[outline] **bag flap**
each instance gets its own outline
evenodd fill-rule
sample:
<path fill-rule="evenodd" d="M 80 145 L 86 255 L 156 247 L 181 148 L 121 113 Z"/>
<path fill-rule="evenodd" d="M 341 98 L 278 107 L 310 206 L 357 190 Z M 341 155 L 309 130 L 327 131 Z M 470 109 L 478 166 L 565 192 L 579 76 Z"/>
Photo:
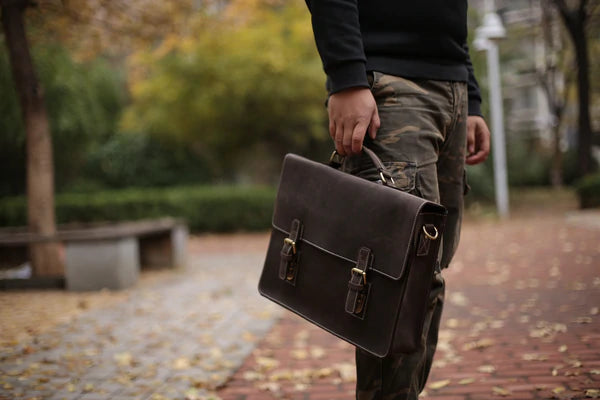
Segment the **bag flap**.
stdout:
<path fill-rule="evenodd" d="M 299 246 L 310 245 L 355 264 L 359 249 L 364 246 L 370 248 L 374 256 L 372 270 L 396 280 L 401 278 L 413 246 L 412 237 L 416 228 L 417 216 L 426 207 L 440 214 L 447 213 L 443 207 L 407 193 L 345 173 L 324 164 L 318 163 L 293 154 L 287 154 L 284 160 L 272 223 L 274 228 L 288 235 L 293 220 L 298 219 L 303 225 L 303 232 Z"/>

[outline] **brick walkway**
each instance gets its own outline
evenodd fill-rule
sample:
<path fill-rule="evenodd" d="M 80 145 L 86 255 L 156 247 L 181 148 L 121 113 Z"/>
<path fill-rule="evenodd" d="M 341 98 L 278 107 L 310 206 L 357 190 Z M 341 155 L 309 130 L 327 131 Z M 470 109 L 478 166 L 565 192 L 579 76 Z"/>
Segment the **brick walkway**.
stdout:
<path fill-rule="evenodd" d="M 438 400 L 474 400 L 499 398 L 516 399 L 563 399 L 600 398 L 600 238 L 599 213 L 593 213 L 583 217 L 572 216 L 567 220 L 563 215 L 498 223 L 468 223 L 464 226 L 462 245 L 453 265 L 445 274 L 447 282 L 447 299 L 442 331 L 433 371 L 423 397 Z M 295 399 L 352 399 L 354 391 L 353 348 L 286 312 L 281 320 L 259 345 L 218 395 L 224 400 Z"/>
<path fill-rule="evenodd" d="M 87 400 L 258 400 L 281 399 L 332 400 L 353 398 L 355 373 L 352 347 L 262 299 L 255 290 L 268 237 L 263 235 L 210 236 L 191 241 L 192 269 L 148 287 L 135 287 L 128 295 L 129 300 L 103 309 L 90 310 L 80 317 L 34 338 L 32 342 L 0 349 L 0 400 L 18 399 Z M 447 302 L 435 366 L 424 399 L 448 400 L 600 398 L 600 212 L 590 214 L 552 215 L 537 219 L 517 219 L 502 223 L 465 223 L 462 245 L 453 266 L 445 274 L 448 283 Z"/>

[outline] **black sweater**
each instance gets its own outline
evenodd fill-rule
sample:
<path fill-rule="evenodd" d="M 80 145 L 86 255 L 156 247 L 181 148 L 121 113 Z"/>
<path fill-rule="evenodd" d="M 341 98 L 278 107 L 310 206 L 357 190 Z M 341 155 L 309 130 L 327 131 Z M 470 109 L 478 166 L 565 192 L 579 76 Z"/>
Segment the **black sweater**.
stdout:
<path fill-rule="evenodd" d="M 328 79 L 328 90 L 333 93 L 352 87 L 368 87 L 367 71 L 376 71 L 409 78 L 468 82 L 469 93 L 469 115 L 481 115 L 480 105 L 481 97 L 477 82 L 474 76 L 466 42 L 467 34 L 467 0 L 306 0 L 312 15 L 312 24 L 316 42 Z"/>

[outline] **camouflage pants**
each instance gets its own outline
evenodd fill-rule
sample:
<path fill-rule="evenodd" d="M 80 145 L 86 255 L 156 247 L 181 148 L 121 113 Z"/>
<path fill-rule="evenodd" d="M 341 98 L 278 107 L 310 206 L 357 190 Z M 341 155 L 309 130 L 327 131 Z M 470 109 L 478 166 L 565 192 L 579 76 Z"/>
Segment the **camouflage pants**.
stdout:
<path fill-rule="evenodd" d="M 449 212 L 440 261 L 432 283 L 429 308 L 424 327 L 421 348 L 414 353 L 388 356 L 382 360 L 358 349 L 356 353 L 357 379 L 356 396 L 357 400 L 376 399 L 417 399 L 427 380 L 435 351 L 444 298 L 444 281 L 440 270 L 447 267 L 458 245 L 466 184 L 464 173 L 464 164 L 466 149 L 467 92 L 466 83 L 425 80 L 409 80 L 376 72 L 370 74 L 371 89 L 377 102 L 381 124 L 375 141 L 366 136 L 365 145 L 376 152 L 391 172 L 398 187 L 421 197 L 443 204 Z M 346 159 L 343 166 L 346 171 L 371 180 L 378 180 L 378 174 L 367 156 L 363 155 Z"/>

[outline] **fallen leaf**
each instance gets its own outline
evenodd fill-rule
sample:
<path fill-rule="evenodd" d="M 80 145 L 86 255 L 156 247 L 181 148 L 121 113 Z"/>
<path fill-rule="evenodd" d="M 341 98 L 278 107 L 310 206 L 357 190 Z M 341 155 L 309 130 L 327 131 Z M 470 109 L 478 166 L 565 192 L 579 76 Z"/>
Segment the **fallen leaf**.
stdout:
<path fill-rule="evenodd" d="M 512 392 L 508 390 L 501 387 L 495 386 L 492 388 L 492 392 L 497 395 L 504 397 L 509 396 L 513 393 Z"/>
<path fill-rule="evenodd" d="M 565 391 L 566 389 L 564 387 L 560 386 L 561 387 L 556 387 L 551 391 L 555 394 L 559 394 Z"/>
<path fill-rule="evenodd" d="M 334 371 L 330 368 L 323 368 L 316 370 L 313 374 L 315 378 L 324 378 L 330 376 L 333 372 Z"/>
<path fill-rule="evenodd" d="M 256 359 L 256 363 L 262 368 L 260 369 L 268 370 L 273 369 L 279 366 L 279 362 L 276 360 L 272 358 L 266 357 L 257 357 Z"/>
<path fill-rule="evenodd" d="M 592 369 L 594 370 L 590 370 L 590 374 L 595 375 L 600 375 L 600 370 L 598 369 Z"/>
<path fill-rule="evenodd" d="M 325 356 L 326 353 L 324 349 L 320 347 L 312 347 L 310 350 L 311 357 L 315 359 L 319 359 Z"/>
<path fill-rule="evenodd" d="M 354 382 L 356 379 L 356 369 L 354 363 L 342 363 L 338 364 L 335 364 L 333 367 L 339 374 L 342 381 L 347 382 Z"/>
<path fill-rule="evenodd" d="M 522 358 L 526 361 L 543 361 L 548 360 L 548 356 L 536 353 L 525 353 L 527 354 L 523 354 Z"/>
<path fill-rule="evenodd" d="M 243 379 L 245 379 L 247 381 L 254 381 L 263 380 L 265 377 L 265 375 L 261 373 L 254 371 L 246 371 L 243 375 Z"/>
<path fill-rule="evenodd" d="M 190 368 L 190 360 L 184 357 L 183 357 L 176 359 L 173 363 L 173 369 L 178 370 L 182 370 Z"/>
<path fill-rule="evenodd" d="M 592 323 L 592 318 L 590 317 L 580 317 L 576 319 L 573 322 L 581 324 L 588 324 Z"/>
<path fill-rule="evenodd" d="M 83 392 L 88 393 L 93 391 L 94 389 L 94 384 L 90 383 L 87 384 L 86 383 L 83 389 Z"/>
<path fill-rule="evenodd" d="M 478 367 L 477 371 L 479 372 L 486 373 L 492 373 L 496 371 L 496 368 L 492 365 L 481 365 L 483 366 Z"/>
<path fill-rule="evenodd" d="M 567 345 L 561 345 L 558 350 L 561 353 L 563 353 L 567 351 L 568 349 Z"/>
<path fill-rule="evenodd" d="M 463 350 L 467 351 L 476 349 L 479 350 L 487 348 L 492 346 L 496 343 L 493 339 L 485 338 L 473 342 L 467 343 L 463 346 Z"/>
<path fill-rule="evenodd" d="M 296 350 L 292 350 L 291 353 L 292 358 L 299 360 L 304 360 L 308 358 L 308 353 L 306 350 L 302 349 L 294 349 Z"/>
<path fill-rule="evenodd" d="M 273 392 L 274 393 L 279 392 L 281 389 L 281 385 L 275 382 L 264 382 L 266 383 L 262 383 L 257 386 L 260 390 Z"/>
<path fill-rule="evenodd" d="M 475 379 L 473 378 L 464 378 L 458 382 L 458 384 L 463 385 L 471 384 L 471 383 L 475 382 Z"/>
<path fill-rule="evenodd" d="M 586 398 L 600 398 L 600 390 L 598 389 L 587 389 L 585 393 Z"/>
<path fill-rule="evenodd" d="M 447 379 L 445 380 L 444 380 L 433 382 L 432 383 L 428 385 L 430 389 L 434 390 L 438 390 L 449 385 L 451 382 L 451 380 Z"/>
<path fill-rule="evenodd" d="M 125 367 L 132 366 L 133 362 L 133 358 L 131 354 L 127 352 L 123 352 L 125 353 L 118 353 L 114 355 L 114 359 L 117 363 L 120 366 Z"/>
<path fill-rule="evenodd" d="M 457 306 L 463 307 L 468 305 L 468 300 L 465 295 L 461 292 L 453 292 L 449 297 L 449 301 L 453 304 Z"/>

